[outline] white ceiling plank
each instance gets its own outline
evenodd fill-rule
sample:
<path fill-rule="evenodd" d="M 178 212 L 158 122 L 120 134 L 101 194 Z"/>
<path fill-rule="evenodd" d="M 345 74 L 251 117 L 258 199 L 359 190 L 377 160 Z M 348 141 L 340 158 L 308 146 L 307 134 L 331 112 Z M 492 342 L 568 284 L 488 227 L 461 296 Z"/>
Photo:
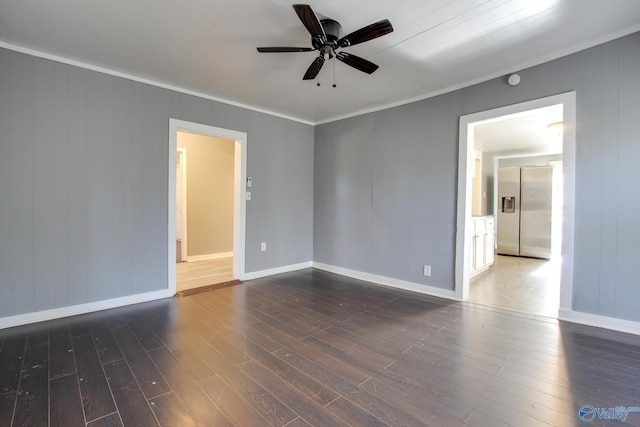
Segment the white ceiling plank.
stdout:
<path fill-rule="evenodd" d="M 338 62 L 335 67 L 338 90 L 333 90 L 333 61 L 328 61 L 319 76 L 323 84 L 319 89 L 314 82 L 302 81 L 302 76 L 317 53 L 262 54 L 255 51 L 258 46 L 311 46 L 311 38 L 287 0 L 197 0 L 178 2 L 170 0 L 102 1 L 58 0 L 49 3 L 38 0 L 1 0 L 0 5 L 0 42 L 5 47 L 68 59 L 69 63 L 81 63 L 196 93 L 297 118 L 304 122 L 321 122 L 428 96 L 508 72 L 524 65 L 532 65 L 640 30 L 640 0 L 616 0 L 614 4 L 600 0 L 396 0 L 314 0 L 308 2 L 320 18 L 329 17 L 341 23 L 345 34 L 387 17 L 395 28 L 391 34 L 346 49 L 381 66 L 373 75 L 367 75 Z"/>

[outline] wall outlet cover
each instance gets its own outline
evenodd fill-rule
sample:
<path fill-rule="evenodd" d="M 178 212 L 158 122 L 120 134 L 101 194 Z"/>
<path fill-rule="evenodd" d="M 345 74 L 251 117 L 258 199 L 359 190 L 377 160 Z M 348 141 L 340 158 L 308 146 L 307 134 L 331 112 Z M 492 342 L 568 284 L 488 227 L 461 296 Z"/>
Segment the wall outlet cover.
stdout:
<path fill-rule="evenodd" d="M 423 267 L 423 275 L 426 276 L 431 276 L 431 266 L 425 265 Z"/>

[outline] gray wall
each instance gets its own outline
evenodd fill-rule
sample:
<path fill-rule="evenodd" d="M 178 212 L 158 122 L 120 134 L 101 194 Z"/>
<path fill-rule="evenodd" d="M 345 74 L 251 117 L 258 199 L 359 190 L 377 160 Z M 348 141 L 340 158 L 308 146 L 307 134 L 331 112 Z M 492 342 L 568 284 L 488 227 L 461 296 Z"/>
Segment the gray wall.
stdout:
<path fill-rule="evenodd" d="M 168 248 L 167 221 L 169 117 L 245 132 L 248 136 L 247 173 L 254 178 L 253 199 L 247 203 L 246 270 L 250 272 L 312 260 L 313 183 L 313 127 L 293 121 L 11 51 L 0 49 L 0 317 L 97 301 L 166 288 Z M 268 252 L 260 252 L 260 241 L 268 241 Z"/>
<path fill-rule="evenodd" d="M 523 77 L 519 86 L 511 87 L 501 78 L 415 103 L 322 125 L 315 128 L 314 223 L 314 261 L 452 290 L 454 286 L 456 203 L 459 116 L 574 90 L 577 94 L 574 310 L 640 322 L 640 284 L 635 268 L 640 257 L 640 229 L 637 218 L 640 210 L 640 196 L 636 178 L 640 156 L 637 122 L 640 117 L 640 32 L 518 73 Z M 432 278 L 421 276 L 422 264 L 432 265 Z"/>

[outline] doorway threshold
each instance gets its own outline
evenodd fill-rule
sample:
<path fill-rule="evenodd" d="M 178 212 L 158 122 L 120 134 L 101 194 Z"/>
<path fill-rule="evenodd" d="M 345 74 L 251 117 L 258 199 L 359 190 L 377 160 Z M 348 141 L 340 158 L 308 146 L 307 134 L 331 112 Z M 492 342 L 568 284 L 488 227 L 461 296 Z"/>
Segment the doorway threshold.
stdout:
<path fill-rule="evenodd" d="M 176 297 L 184 297 L 214 290 L 234 286 L 239 285 L 243 283 L 241 280 L 236 279 L 232 280 L 200 287 L 182 290 L 176 292 Z"/>

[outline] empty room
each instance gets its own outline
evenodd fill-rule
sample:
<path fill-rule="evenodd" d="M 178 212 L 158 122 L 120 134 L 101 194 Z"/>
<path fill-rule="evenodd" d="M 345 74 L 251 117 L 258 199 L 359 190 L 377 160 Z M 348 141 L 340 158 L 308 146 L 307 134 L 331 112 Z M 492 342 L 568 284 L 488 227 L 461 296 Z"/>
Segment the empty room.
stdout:
<path fill-rule="evenodd" d="M 640 3 L 635 0 L 503 0 L 314 1 L 309 4 L 262 1 L 37 2 L 10 0 L 0 2 L 0 426 L 535 426 L 640 425 L 640 283 L 635 267 L 640 259 L 640 196 L 635 175 L 640 164 Z M 509 169 L 519 186 L 510 188 L 501 177 Z M 550 178 L 524 179 L 544 171 Z"/>

